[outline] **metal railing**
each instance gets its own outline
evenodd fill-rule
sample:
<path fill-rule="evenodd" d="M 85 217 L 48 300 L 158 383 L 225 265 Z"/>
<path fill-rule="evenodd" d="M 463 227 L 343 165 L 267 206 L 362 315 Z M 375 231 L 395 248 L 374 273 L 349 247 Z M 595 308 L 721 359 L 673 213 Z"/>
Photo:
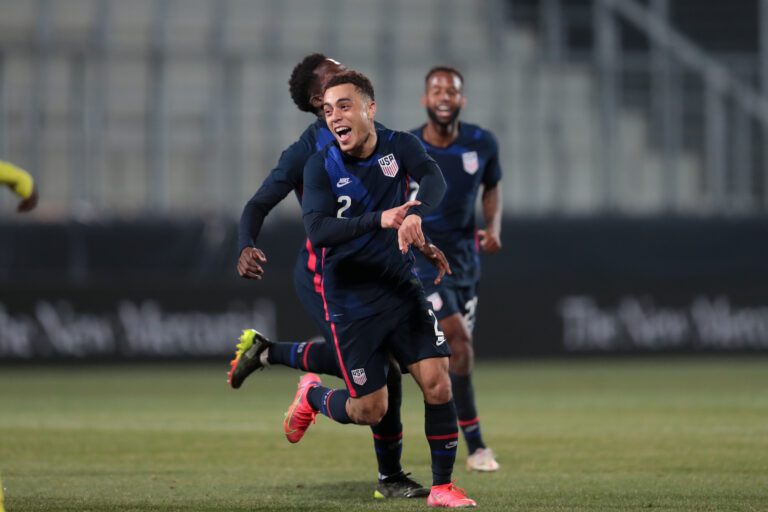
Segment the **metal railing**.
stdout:
<path fill-rule="evenodd" d="M 633 168 L 623 153 L 619 124 L 627 102 L 623 96 L 628 86 L 623 82 L 631 72 L 643 71 L 648 105 L 644 113 L 662 168 L 662 211 L 714 213 L 759 213 L 768 208 L 768 7 L 768 0 L 758 0 L 761 17 L 760 26 L 762 91 L 747 83 L 670 25 L 670 0 L 649 0 L 646 6 L 634 0 L 593 0 L 591 21 L 584 14 L 583 7 L 574 7 L 562 0 L 540 0 L 537 17 L 547 56 L 558 66 L 570 52 L 565 34 L 568 24 L 587 24 L 593 35 L 592 49 L 596 75 L 599 143 L 597 149 L 599 165 L 593 181 L 602 189 L 602 209 L 622 211 L 622 203 L 631 191 L 626 190 L 627 175 Z M 650 50 L 625 53 L 622 42 L 622 29 L 628 25 L 647 38 Z M 694 183 L 681 184 L 680 160 L 685 155 L 695 158 L 701 167 Z M 559 120 L 555 112 L 550 121 L 554 152 L 559 138 Z M 680 198 L 683 186 L 696 188 L 697 198 L 686 202 Z"/>
<path fill-rule="evenodd" d="M 661 52 L 669 52 L 683 65 L 699 74 L 705 82 L 706 168 L 709 185 L 709 199 L 714 206 L 749 210 L 755 192 L 748 158 L 742 158 L 750 153 L 749 147 L 741 147 L 729 157 L 726 147 L 726 132 L 730 131 L 730 126 L 726 118 L 726 100 L 730 99 L 736 121 L 732 123 L 734 134 L 734 141 L 747 142 L 751 140 L 750 119 L 758 124 L 763 134 L 768 134 L 768 102 L 765 96 L 740 80 L 724 66 L 670 27 L 663 17 L 667 9 L 668 0 L 654 0 L 655 11 L 649 11 L 630 0 L 600 0 L 610 9 L 645 32 Z M 667 97 L 671 88 L 663 82 L 671 80 L 668 66 L 661 65 L 659 77 L 663 100 L 662 104 L 670 105 L 673 101 Z M 733 192 L 728 192 L 728 167 L 735 171 Z M 762 2 L 763 13 L 768 7 L 768 3 Z M 768 174 L 768 169 L 763 168 L 763 180 Z M 760 193 L 764 202 L 767 198 L 764 193 Z M 671 120 L 667 120 L 662 126 L 668 125 Z M 762 33 L 768 28 L 765 24 Z"/>
<path fill-rule="evenodd" d="M 751 170 L 758 165 L 751 153 L 751 128 L 753 121 L 764 135 L 768 132 L 768 102 L 762 94 L 740 80 L 723 65 L 670 26 L 667 20 L 670 0 L 653 0 L 649 10 L 632 0 L 596 0 L 595 6 L 598 23 L 598 61 L 606 88 L 612 87 L 610 81 L 614 79 L 616 62 L 621 46 L 616 43 L 617 18 L 621 18 L 646 34 L 652 45 L 652 79 L 657 106 L 655 113 L 661 136 L 666 173 L 665 186 L 673 190 L 677 186 L 672 155 L 680 146 L 681 113 L 678 107 L 681 100 L 675 86 L 675 74 L 681 71 L 674 69 L 673 63 L 698 75 L 704 83 L 704 188 L 708 209 L 716 211 L 753 211 L 753 200 L 762 199 L 765 207 L 766 193 L 756 189 L 757 179 L 766 180 L 768 169 L 763 168 L 759 176 Z M 604 100 L 603 109 L 610 109 L 609 103 L 615 103 L 616 99 L 609 97 Z M 728 148 L 729 140 L 741 145 Z M 603 125 L 611 124 L 603 115 Z M 763 13 L 768 4 L 763 2 Z M 604 132 L 608 133 L 609 129 L 604 126 Z M 667 205 L 674 209 L 674 204 Z"/>

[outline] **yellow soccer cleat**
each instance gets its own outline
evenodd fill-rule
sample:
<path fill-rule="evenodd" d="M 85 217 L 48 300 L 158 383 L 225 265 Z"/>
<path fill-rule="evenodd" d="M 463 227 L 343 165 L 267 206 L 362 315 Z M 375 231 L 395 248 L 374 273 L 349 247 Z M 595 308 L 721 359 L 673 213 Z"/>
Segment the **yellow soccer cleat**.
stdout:
<path fill-rule="evenodd" d="M 261 361 L 261 354 L 270 347 L 273 343 L 255 329 L 245 329 L 239 338 L 239 342 L 236 347 L 236 352 L 235 357 L 230 363 L 231 367 L 228 376 L 227 381 L 231 387 L 235 389 L 239 388 L 247 377 L 256 370 L 266 367 Z"/>

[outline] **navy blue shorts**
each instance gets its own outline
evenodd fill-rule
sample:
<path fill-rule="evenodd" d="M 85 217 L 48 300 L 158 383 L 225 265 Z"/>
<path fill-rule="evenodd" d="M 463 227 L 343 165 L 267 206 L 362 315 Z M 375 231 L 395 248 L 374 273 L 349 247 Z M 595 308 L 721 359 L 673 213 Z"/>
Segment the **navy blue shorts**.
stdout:
<path fill-rule="evenodd" d="M 449 281 L 447 281 L 435 286 L 432 282 L 427 283 L 423 282 L 427 300 L 431 303 L 433 309 L 439 321 L 449 316 L 457 313 L 463 316 L 467 324 L 469 331 L 472 332 L 474 327 L 478 300 L 476 284 L 465 286 L 456 285 Z"/>
<path fill-rule="evenodd" d="M 438 320 L 421 294 L 404 301 L 401 306 L 358 320 L 340 323 L 331 323 L 335 346 L 346 386 L 352 397 L 360 397 L 371 393 L 386 385 L 390 353 L 404 370 L 409 365 L 427 358 L 451 356 L 443 333 L 439 331 Z"/>

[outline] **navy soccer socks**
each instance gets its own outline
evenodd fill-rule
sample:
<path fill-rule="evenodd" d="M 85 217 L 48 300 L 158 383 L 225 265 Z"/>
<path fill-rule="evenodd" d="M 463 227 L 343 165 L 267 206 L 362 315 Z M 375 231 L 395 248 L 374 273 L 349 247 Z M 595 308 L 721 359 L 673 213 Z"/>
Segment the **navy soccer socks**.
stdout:
<path fill-rule="evenodd" d="M 322 341 L 311 341 L 307 342 L 275 342 L 268 348 L 267 363 L 272 364 L 279 364 L 306 371 L 335 376 L 341 378 L 336 354 L 332 346 Z"/>
<path fill-rule="evenodd" d="M 388 395 L 389 399 L 387 413 L 379 424 L 371 427 L 374 439 L 374 446 L 378 463 L 378 469 L 380 477 L 396 475 L 402 471 L 400 464 L 402 448 L 402 426 L 400 418 L 400 409 L 402 398 L 401 378 L 399 372 L 390 372 L 388 379 Z M 352 423 L 346 411 L 346 403 L 350 393 L 346 390 L 328 388 L 322 385 L 311 388 L 307 393 L 307 400 L 311 407 L 334 421 L 344 424 Z"/>
<path fill-rule="evenodd" d="M 307 393 L 307 400 L 311 407 L 334 421 L 344 424 L 352 422 L 346 411 L 346 403 L 350 395 L 346 389 L 336 389 L 330 388 L 320 385 L 311 388 Z"/>
<path fill-rule="evenodd" d="M 458 429 L 456 411 L 453 400 L 446 403 L 436 405 L 425 403 L 425 432 L 431 450 L 433 486 L 446 484 L 451 482 L 451 477 L 455 461 L 458 442 Z"/>
<path fill-rule="evenodd" d="M 402 426 L 400 414 L 402 399 L 402 379 L 401 374 L 398 370 L 390 368 L 387 379 L 388 397 L 388 407 L 387 412 L 379 424 L 371 427 L 374 440 L 374 444 L 378 465 L 379 478 L 395 475 L 402 471 L 400 463 L 402 451 Z"/>
<path fill-rule="evenodd" d="M 482 439 L 479 419 L 475 405 L 473 385 L 472 385 L 471 376 L 464 376 L 450 373 L 454 398 L 458 419 L 458 423 L 462 430 L 464 438 L 467 444 L 469 454 L 473 453 L 480 448 L 487 448 Z"/>

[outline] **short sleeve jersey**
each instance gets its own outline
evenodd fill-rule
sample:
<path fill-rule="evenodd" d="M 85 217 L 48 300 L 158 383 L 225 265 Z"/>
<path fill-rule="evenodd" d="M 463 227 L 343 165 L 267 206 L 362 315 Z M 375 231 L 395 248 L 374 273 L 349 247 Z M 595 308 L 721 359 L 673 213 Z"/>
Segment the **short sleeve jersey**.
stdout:
<path fill-rule="evenodd" d="M 423 218 L 423 230 L 430 240 L 444 252 L 451 266 L 453 275 L 446 275 L 443 281 L 465 286 L 474 284 L 480 279 L 480 265 L 476 235 L 475 205 L 480 184 L 493 188 L 501 179 L 501 168 L 499 163 L 498 146 L 494 136 L 488 131 L 478 126 L 461 122 L 459 126 L 459 136 L 450 146 L 443 148 L 433 147 L 423 139 L 423 126 L 410 131 L 421 141 L 429 155 L 434 158 L 440 167 L 447 184 L 446 193 L 437 208 Z M 422 282 L 432 282 L 437 274 L 435 268 L 419 252 L 416 256 L 416 270 Z"/>

